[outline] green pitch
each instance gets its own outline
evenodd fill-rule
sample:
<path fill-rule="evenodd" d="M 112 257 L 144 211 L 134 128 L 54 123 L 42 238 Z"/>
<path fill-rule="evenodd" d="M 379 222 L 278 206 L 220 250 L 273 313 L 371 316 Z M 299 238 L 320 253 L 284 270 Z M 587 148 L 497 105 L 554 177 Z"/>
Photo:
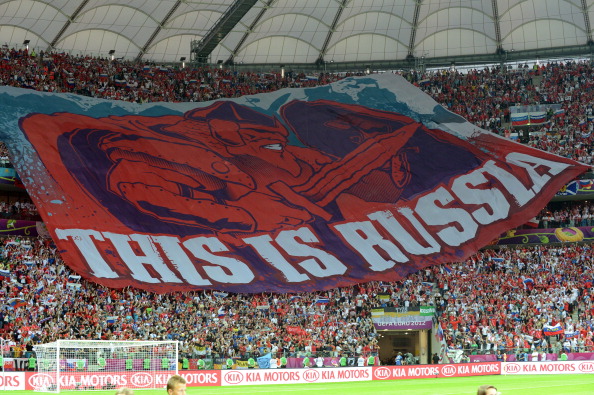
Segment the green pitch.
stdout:
<path fill-rule="evenodd" d="M 594 394 L 594 374 L 585 374 L 581 375 L 543 375 L 521 376 L 489 376 L 454 378 L 399 380 L 337 383 L 305 384 L 251 386 L 217 387 L 188 388 L 187 395 L 233 395 L 256 394 L 318 394 L 329 395 L 333 394 L 344 395 L 380 395 L 385 394 L 408 395 L 475 395 L 478 386 L 485 384 L 495 385 L 502 395 L 588 395 Z M 167 391 L 163 390 L 135 390 L 135 394 L 142 395 L 165 395 Z M 93 395 L 114 395 L 114 391 L 94 391 L 86 393 Z M 27 391 L 14 391 L 15 394 L 39 394 L 39 392 Z M 81 394 L 81 392 L 70 391 L 62 393 L 71 394 Z"/>

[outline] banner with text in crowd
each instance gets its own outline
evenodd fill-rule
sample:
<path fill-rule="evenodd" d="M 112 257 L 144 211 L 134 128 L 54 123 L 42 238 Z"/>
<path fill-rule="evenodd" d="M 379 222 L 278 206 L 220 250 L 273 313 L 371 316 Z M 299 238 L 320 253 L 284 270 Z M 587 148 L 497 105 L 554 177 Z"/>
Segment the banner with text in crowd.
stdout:
<path fill-rule="evenodd" d="M 533 218 L 561 186 L 589 168 L 585 165 L 506 140 L 475 126 L 447 110 L 400 76 L 384 74 L 347 78 L 331 85 L 299 89 L 286 89 L 270 93 L 205 103 L 161 103 L 141 104 L 102 100 L 69 94 L 54 94 L 7 87 L 0 88 L 0 139 L 7 144 L 17 170 L 68 265 L 86 279 L 111 287 L 132 286 L 158 292 L 167 292 L 207 288 L 236 292 L 296 292 L 327 289 L 374 280 L 395 281 L 426 266 L 462 260 L 506 231 Z"/>
<path fill-rule="evenodd" d="M 421 306 L 419 307 L 394 307 L 372 308 L 372 321 L 376 330 L 412 330 L 431 329 L 433 326 L 433 318 L 435 314 L 435 306 Z"/>

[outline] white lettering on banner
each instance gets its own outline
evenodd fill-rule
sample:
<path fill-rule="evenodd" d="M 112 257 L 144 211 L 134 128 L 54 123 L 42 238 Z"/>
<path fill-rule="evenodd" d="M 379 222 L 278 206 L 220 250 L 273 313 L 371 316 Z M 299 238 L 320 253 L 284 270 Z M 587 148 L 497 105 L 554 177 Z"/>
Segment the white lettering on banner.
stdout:
<path fill-rule="evenodd" d="M 212 279 L 221 283 L 250 283 L 254 278 L 254 274 L 245 263 L 235 258 L 222 256 L 214 253 L 221 252 L 227 252 L 230 250 L 219 240 L 212 237 L 197 237 L 185 241 L 183 245 L 198 258 L 204 261 L 219 266 L 209 266 L 205 265 L 203 269 Z"/>
<path fill-rule="evenodd" d="M 132 277 L 140 281 L 150 283 L 155 283 L 160 281 L 177 283 L 182 282 L 167 266 L 149 236 L 140 234 L 124 235 L 108 232 L 104 232 L 103 236 L 111 241 L 120 256 L 130 269 Z M 161 280 L 152 277 L 144 265 L 151 266 L 161 276 Z M 137 255 L 131 245 L 131 240 L 137 244 L 144 255 Z"/>
<path fill-rule="evenodd" d="M 112 270 L 108 263 L 103 258 L 92 239 L 99 241 L 103 241 L 104 239 L 100 232 L 94 230 L 72 229 L 62 230 L 64 229 L 56 229 L 56 234 L 59 239 L 66 240 L 70 237 L 91 269 L 91 274 L 100 278 L 117 278 L 119 274 Z"/>
<path fill-rule="evenodd" d="M 394 239 L 398 241 L 401 246 L 410 254 L 415 255 L 427 255 L 439 252 L 441 248 L 439 244 L 424 227 L 416 217 L 411 209 L 407 208 L 403 208 L 396 211 L 408 220 L 413 228 L 418 231 L 418 235 L 410 233 L 402 226 L 401 221 L 398 221 L 395 214 L 389 211 L 382 211 L 370 214 L 369 218 L 378 222 L 383 228 L 387 230 Z M 424 241 L 428 245 L 422 245 L 419 241 Z"/>
<path fill-rule="evenodd" d="M 382 236 L 369 220 L 362 222 L 353 222 L 336 225 L 334 227 L 343 237 L 345 241 L 353 247 L 369 265 L 369 268 L 374 271 L 383 271 L 392 268 L 398 262 L 404 263 L 408 261 L 408 257 L 393 243 Z M 385 259 L 378 251 L 379 248 L 383 251 L 392 259 Z"/>
<path fill-rule="evenodd" d="M 418 199 L 415 210 L 427 225 L 439 226 L 452 225 L 444 228 L 436 233 L 448 246 L 458 246 L 474 237 L 478 228 L 478 225 L 467 211 L 461 208 L 452 207 L 456 202 L 452 194 L 444 188 L 440 186 L 437 190 Z"/>
<path fill-rule="evenodd" d="M 438 373 L 438 369 L 436 367 L 426 366 L 420 366 L 418 367 L 408 367 L 408 375 L 411 376 L 416 376 L 420 377 L 433 376 Z"/>
<path fill-rule="evenodd" d="M 457 197 L 465 204 L 474 204 L 479 205 L 479 208 L 471 213 L 472 217 L 480 224 L 485 225 L 507 217 L 510 209 L 510 204 L 506 199 L 503 193 L 497 188 L 480 189 L 482 188 L 475 188 L 480 185 L 486 185 L 489 181 L 483 172 L 476 171 L 458 178 L 452 183 L 452 190 Z M 485 209 L 486 205 L 490 210 Z"/>
<path fill-rule="evenodd" d="M 452 376 L 456 375 L 457 371 L 456 366 L 454 365 L 444 365 L 441 367 L 441 371 L 442 375 L 446 376 Z"/>
<path fill-rule="evenodd" d="M 471 365 L 472 370 L 471 368 L 472 373 L 499 373 L 500 369 L 498 365 L 491 364 L 485 365 L 487 364 L 477 364 L 475 365 Z"/>
<path fill-rule="evenodd" d="M 373 380 L 400 379 L 423 378 L 448 377 L 456 377 L 501 374 L 500 362 L 484 362 L 486 363 L 466 364 L 427 365 L 399 366 L 385 366 L 373 368 Z"/>
<path fill-rule="evenodd" d="M 201 286 L 202 285 L 211 285 L 211 282 L 203 278 L 198 272 L 187 255 L 183 251 L 178 238 L 169 236 L 153 236 L 152 240 L 159 245 L 160 245 L 163 250 L 165 256 L 179 272 L 184 274 L 184 278 L 189 284 Z"/>
<path fill-rule="evenodd" d="M 189 373 L 181 372 L 181 376 L 185 379 L 189 387 L 190 386 L 204 384 L 208 384 L 213 385 L 218 383 L 218 377 L 217 373 L 213 373 L 197 372 Z"/>
<path fill-rule="evenodd" d="M 292 381 L 300 379 L 298 372 L 294 371 L 265 371 L 264 374 L 264 381 L 276 382 L 274 381 L 281 382 L 285 382 Z"/>
<path fill-rule="evenodd" d="M 549 362 L 542 362 L 502 363 L 502 374 L 514 374 L 518 375 L 527 374 L 589 374 L 594 372 L 594 362 L 576 361 L 553 361 Z"/>
<path fill-rule="evenodd" d="M 273 240 L 268 234 L 255 237 L 245 238 L 242 240 L 247 244 L 253 247 L 253 248 L 263 259 L 266 262 L 280 271 L 285 277 L 288 282 L 302 282 L 310 279 L 310 277 L 301 273 L 291 265 L 279 250 L 272 245 Z"/>
<path fill-rule="evenodd" d="M 150 387 L 153 382 L 153 378 L 151 374 L 146 372 L 137 372 L 131 376 L 130 381 L 133 386 L 142 388 L 143 387 Z"/>
<path fill-rule="evenodd" d="M 417 258 L 447 252 L 476 238 L 479 226 L 489 225 L 509 217 L 511 212 L 518 212 L 536 196 L 554 176 L 566 170 L 570 165 L 515 152 L 506 156 L 507 165 L 488 160 L 481 166 L 468 173 L 454 178 L 449 185 L 440 185 L 424 194 L 390 208 L 367 214 L 368 220 L 348 221 L 328 224 L 329 228 L 354 253 L 359 255 L 370 271 L 381 272 L 391 269 L 398 263 L 408 263 Z M 284 276 L 287 283 L 300 283 L 314 278 L 328 278 L 346 274 L 348 266 L 324 247 L 326 241 L 310 227 L 281 231 L 274 235 L 262 234 L 239 239 L 232 245 L 214 236 L 200 236 L 181 239 L 174 236 L 127 234 L 80 229 L 55 229 L 58 239 L 70 241 L 88 266 L 92 275 L 101 279 L 132 278 L 142 283 L 152 284 L 161 283 L 207 286 L 214 283 L 250 285 L 255 278 L 252 262 L 246 260 L 234 249 L 248 246 L 261 260 L 258 264 L 266 264 Z M 122 261 L 117 273 L 111 261 Z"/>
<path fill-rule="evenodd" d="M 68 372 L 62 372 L 60 376 L 60 388 L 66 390 L 84 387 L 99 389 L 109 386 L 114 386 L 118 387 L 123 386 L 139 389 L 148 388 L 164 388 L 170 377 L 176 372 L 170 372 L 166 371 L 149 373 L 149 372 L 140 371 L 138 372 L 84 372 L 79 374 L 75 374 Z M 215 386 L 220 385 L 220 371 L 183 371 L 179 373 L 186 379 L 188 386 Z M 22 376 L 21 381 L 27 381 L 23 384 L 21 389 L 34 390 L 46 389 L 56 385 L 55 376 L 43 373 L 21 372 Z"/>
<path fill-rule="evenodd" d="M 283 369 L 282 371 L 270 370 L 248 371 L 250 370 L 221 371 L 222 376 L 221 385 L 225 386 L 234 385 L 246 385 L 277 384 L 281 382 L 285 384 L 302 383 L 336 382 L 351 381 L 366 381 L 372 379 L 372 367 L 348 367 L 346 368 L 323 368 L 301 369 Z"/>
<path fill-rule="evenodd" d="M 281 232 L 276 239 L 277 243 L 290 255 L 296 257 L 306 257 L 311 256 L 318 259 L 307 259 L 299 263 L 300 266 L 316 277 L 326 277 L 345 274 L 347 267 L 335 257 L 324 250 L 313 247 L 306 243 L 319 243 L 320 241 L 312 231 L 304 226 L 297 230 Z M 298 242 L 300 239 L 302 243 Z"/>

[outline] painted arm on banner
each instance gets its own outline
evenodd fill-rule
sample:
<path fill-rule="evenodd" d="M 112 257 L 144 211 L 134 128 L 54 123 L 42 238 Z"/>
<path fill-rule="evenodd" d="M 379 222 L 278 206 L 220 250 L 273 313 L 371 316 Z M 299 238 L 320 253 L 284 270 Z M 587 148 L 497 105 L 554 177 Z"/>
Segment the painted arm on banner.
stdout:
<path fill-rule="evenodd" d="M 276 156 L 275 148 L 282 143 L 269 136 L 265 140 L 261 135 L 257 145 L 242 141 L 237 133 L 233 134 L 233 123 L 184 121 L 169 125 L 160 125 L 157 131 L 150 119 L 146 125 L 138 119 L 132 132 L 121 130 L 108 134 L 100 140 L 99 147 L 113 164 L 106 177 L 107 189 L 130 203 L 140 211 L 161 220 L 188 226 L 194 226 L 221 232 L 240 232 L 269 231 L 288 226 L 295 226 L 311 221 L 313 217 L 309 211 L 298 204 L 287 204 L 283 197 L 267 187 L 269 182 L 258 174 L 257 167 L 270 162 L 260 160 L 266 153 L 253 152 L 251 145 L 264 146 Z M 282 163 L 288 163 L 286 171 L 293 172 L 290 154 L 286 153 Z M 248 163 L 242 167 L 237 158 L 242 158 Z M 181 127 L 183 122 L 188 123 L 186 128 Z M 163 131 L 168 134 L 165 138 Z"/>
<path fill-rule="evenodd" d="M 389 164 L 392 181 L 399 187 L 403 186 L 410 174 L 404 167 L 407 163 L 401 151 L 408 139 L 418 128 L 418 124 L 410 124 L 389 135 L 371 138 L 360 145 L 353 151 L 335 162 L 324 167 L 305 183 L 294 188 L 296 192 L 307 196 L 321 206 L 325 206 L 332 202 L 343 192 L 359 182 L 372 172 Z"/>

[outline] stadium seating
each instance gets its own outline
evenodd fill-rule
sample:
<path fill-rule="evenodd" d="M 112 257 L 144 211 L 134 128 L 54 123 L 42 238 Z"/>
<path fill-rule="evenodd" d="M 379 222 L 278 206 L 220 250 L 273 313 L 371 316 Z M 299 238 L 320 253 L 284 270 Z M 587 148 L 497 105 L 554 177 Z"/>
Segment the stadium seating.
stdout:
<path fill-rule="evenodd" d="M 375 282 L 331 291 L 293 295 L 245 295 L 210 292 L 160 295 L 132 289 L 108 289 L 86 281 L 65 266 L 51 239 L 6 237 L 0 240 L 1 263 L 0 292 L 5 299 L 24 302 L 0 307 L 0 335 L 6 342 L 5 356 L 18 356 L 31 351 L 32 345 L 62 338 L 101 339 L 180 339 L 184 356 L 244 357 L 261 355 L 270 351 L 288 356 L 356 354 L 368 355 L 377 351 L 378 341 L 370 315 L 373 306 L 406 306 L 435 305 L 447 347 L 469 354 L 508 354 L 517 357 L 531 349 L 558 354 L 565 340 L 571 352 L 594 351 L 594 298 L 592 294 L 593 250 L 591 245 L 544 246 L 480 251 L 468 260 L 452 264 L 447 271 L 442 266 L 425 269 L 398 283 Z M 140 102 L 163 101 L 202 101 L 272 91 L 280 88 L 323 85 L 347 76 L 321 73 L 317 75 L 238 72 L 222 68 L 172 68 L 55 53 L 41 53 L 31 57 L 25 50 L 0 48 L 0 84 L 53 92 L 70 92 L 102 98 Z M 532 130 L 536 133 L 526 144 L 592 164 L 592 123 L 587 121 L 592 112 L 594 69 L 589 63 L 563 62 L 503 71 L 497 68 L 459 72 L 408 73 L 404 76 L 434 97 L 441 104 L 482 127 L 506 136 L 510 130 L 510 105 L 563 102 L 563 115 L 547 114 L 549 122 Z M 540 219 L 561 227 L 584 223 L 591 227 L 593 207 L 583 202 L 575 202 L 561 209 L 544 209 Z M 35 207 L 28 201 L 17 206 L 0 203 L 0 212 L 12 218 L 37 215 Z M 5 166 L 10 166 L 6 149 L 0 145 L 0 158 Z M 563 333 L 545 335 L 545 330 L 556 327 L 562 323 Z M 328 305 L 314 303 L 320 297 L 329 299 Z M 378 297 L 389 293 L 388 299 Z"/>

